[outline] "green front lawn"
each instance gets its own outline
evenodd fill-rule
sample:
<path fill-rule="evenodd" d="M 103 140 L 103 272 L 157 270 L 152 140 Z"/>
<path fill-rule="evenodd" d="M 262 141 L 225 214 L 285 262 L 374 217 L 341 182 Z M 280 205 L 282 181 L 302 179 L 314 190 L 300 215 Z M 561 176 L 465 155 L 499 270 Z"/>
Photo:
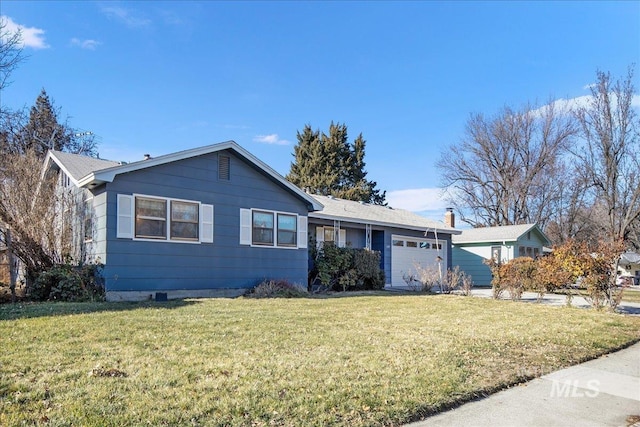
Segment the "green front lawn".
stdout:
<path fill-rule="evenodd" d="M 0 425 L 56 425 L 111 426 L 166 425 L 343 425 L 398 425 L 514 383 L 606 353 L 640 339 L 640 318 L 602 312 L 455 296 L 401 295 L 310 299 L 219 299 L 174 301 L 166 303 L 68 304 L 0 305 Z"/>

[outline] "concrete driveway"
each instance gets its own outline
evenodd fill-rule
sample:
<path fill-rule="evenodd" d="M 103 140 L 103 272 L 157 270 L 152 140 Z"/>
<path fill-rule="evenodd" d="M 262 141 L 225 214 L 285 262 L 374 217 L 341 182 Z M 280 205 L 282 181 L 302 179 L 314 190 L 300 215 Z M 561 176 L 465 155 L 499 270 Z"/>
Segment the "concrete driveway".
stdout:
<path fill-rule="evenodd" d="M 635 303 L 623 301 L 617 308 L 617 311 L 624 314 L 635 315 L 640 315 L 640 303 Z M 545 304 L 560 306 L 566 305 L 566 298 L 564 295 L 552 294 L 546 294 L 540 303 Z M 477 288 L 472 290 L 472 295 L 478 297 L 493 298 L 492 288 Z M 582 297 L 578 296 L 574 296 L 572 300 L 572 306 L 583 308 L 589 308 L 590 304 Z M 536 293 L 530 292 L 524 292 L 522 296 L 522 302 L 536 303 L 538 296 Z M 625 290 L 625 292 L 640 292 L 639 290 L 633 289 Z M 506 296 L 501 299 L 509 299 L 508 295 L 505 291 Z"/>

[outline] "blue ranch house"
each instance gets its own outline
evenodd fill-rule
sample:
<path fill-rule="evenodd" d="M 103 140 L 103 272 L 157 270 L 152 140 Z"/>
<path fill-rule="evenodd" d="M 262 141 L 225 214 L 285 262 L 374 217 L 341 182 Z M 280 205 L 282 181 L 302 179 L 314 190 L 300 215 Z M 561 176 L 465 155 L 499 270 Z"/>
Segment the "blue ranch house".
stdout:
<path fill-rule="evenodd" d="M 233 141 L 229 141 L 130 163 L 121 163 L 50 150 L 45 161 L 45 170 L 58 174 L 59 189 L 73 194 L 77 207 L 71 210 L 75 260 L 103 263 L 107 299 L 113 301 L 155 299 L 158 293 L 167 294 L 168 298 L 224 296 L 238 296 L 264 279 L 285 279 L 303 286 L 307 283 L 309 237 L 314 241 L 334 240 L 339 243 L 381 251 L 388 285 L 396 285 L 402 272 L 411 268 L 411 262 L 435 262 L 437 252 L 444 254 L 445 266 L 451 266 L 451 235 L 460 231 L 405 211 L 309 195 L 284 179 L 281 175 Z M 325 202 L 330 208 L 324 212 Z"/>

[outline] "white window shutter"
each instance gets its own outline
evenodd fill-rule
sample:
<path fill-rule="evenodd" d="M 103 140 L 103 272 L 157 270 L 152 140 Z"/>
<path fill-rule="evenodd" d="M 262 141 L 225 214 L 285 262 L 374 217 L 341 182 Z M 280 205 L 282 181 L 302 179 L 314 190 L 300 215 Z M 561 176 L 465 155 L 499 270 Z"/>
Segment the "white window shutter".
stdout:
<path fill-rule="evenodd" d="M 307 248 L 308 244 L 308 225 L 306 216 L 298 216 L 298 221 L 297 228 L 298 226 L 297 235 L 298 248 Z"/>
<path fill-rule="evenodd" d="M 251 245 L 251 209 L 246 209 L 240 208 L 240 245 Z"/>
<path fill-rule="evenodd" d="M 344 229 L 339 229 L 338 243 L 338 247 L 345 247 L 346 243 L 346 230 Z"/>
<path fill-rule="evenodd" d="M 132 239 L 134 236 L 134 197 L 130 195 L 118 194 L 117 197 L 117 232 L 116 237 L 121 238 Z"/>
<path fill-rule="evenodd" d="M 200 241 L 204 243 L 213 243 L 214 233 L 214 206 L 207 204 L 200 204 Z"/>

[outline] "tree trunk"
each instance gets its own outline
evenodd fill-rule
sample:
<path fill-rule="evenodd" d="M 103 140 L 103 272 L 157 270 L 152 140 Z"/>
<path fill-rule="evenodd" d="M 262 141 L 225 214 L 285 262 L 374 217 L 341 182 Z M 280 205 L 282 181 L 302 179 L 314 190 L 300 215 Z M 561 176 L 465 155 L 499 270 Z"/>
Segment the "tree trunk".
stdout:
<path fill-rule="evenodd" d="M 12 304 L 16 302 L 16 293 L 17 271 L 18 265 L 14 256 L 13 253 L 11 234 L 10 229 L 5 232 L 8 257 L 9 268 L 10 280 L 10 287 Z"/>

